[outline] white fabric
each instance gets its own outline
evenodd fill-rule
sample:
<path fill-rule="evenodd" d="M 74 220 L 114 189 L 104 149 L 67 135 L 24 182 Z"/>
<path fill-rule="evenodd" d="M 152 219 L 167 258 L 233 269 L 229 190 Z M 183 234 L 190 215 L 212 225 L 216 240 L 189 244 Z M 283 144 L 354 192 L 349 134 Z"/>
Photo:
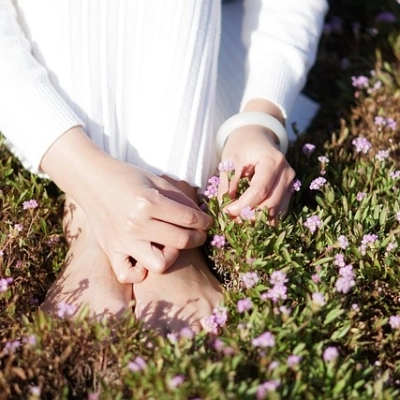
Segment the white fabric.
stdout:
<path fill-rule="evenodd" d="M 222 6 L 218 0 L 69 0 L 0 0 L 0 130 L 6 135 L 10 146 L 27 168 L 37 172 L 42 157 L 55 140 L 72 126 L 81 125 L 97 145 L 119 159 L 138 165 L 158 174 L 163 173 L 203 187 L 216 162 L 214 139 L 217 128 L 225 119 L 234 114 L 251 98 L 260 97 L 274 101 L 288 116 L 304 83 L 306 74 L 313 62 L 327 4 L 325 0 L 238 0 Z"/>

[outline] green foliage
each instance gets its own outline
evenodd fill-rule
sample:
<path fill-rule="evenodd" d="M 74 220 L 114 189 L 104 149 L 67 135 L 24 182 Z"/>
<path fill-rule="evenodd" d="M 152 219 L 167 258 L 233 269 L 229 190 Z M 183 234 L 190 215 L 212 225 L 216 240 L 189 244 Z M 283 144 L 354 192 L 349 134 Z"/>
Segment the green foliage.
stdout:
<path fill-rule="evenodd" d="M 208 210 L 215 220 L 206 249 L 224 286 L 228 320 L 215 339 L 203 332 L 192 339 L 182 337 L 174 342 L 147 331 L 130 315 L 101 322 L 90 321 L 84 312 L 74 321 L 48 317 L 37 308 L 62 264 L 67 249 L 61 231 L 62 208 L 61 193 L 50 183 L 26 172 L 0 143 L 0 278 L 12 277 L 13 281 L 0 295 L 0 399 L 66 399 L 70 398 L 133 399 L 254 399 L 263 382 L 279 382 L 277 388 L 265 394 L 267 399 L 396 399 L 400 397 L 400 330 L 390 324 L 390 317 L 400 315 L 399 235 L 400 231 L 399 170 L 400 130 L 374 124 L 374 117 L 392 118 L 400 124 L 399 102 L 400 90 L 398 22 L 389 25 L 375 22 L 376 13 L 389 10 L 400 16 L 396 2 L 344 1 L 334 3 L 328 21 L 342 14 L 342 29 L 325 33 L 307 91 L 322 103 L 322 111 L 313 126 L 290 150 L 289 158 L 302 182 L 302 189 L 293 195 L 290 215 L 272 227 L 264 211 L 257 211 L 254 220 L 230 220 L 214 198 L 208 202 Z M 338 254 L 342 254 L 345 264 L 353 266 L 354 284 L 346 293 L 338 291 Z M 285 273 L 287 293 L 275 302 L 266 296 L 271 287 L 271 276 L 274 271 Z M 373 147 L 365 154 L 356 152 L 352 141 L 358 137 L 368 138 Z M 260 348 L 252 340 L 269 331 L 276 341 L 272 347 Z M 350 77 L 368 75 L 370 87 L 361 89 L 352 88 Z M 260 279 L 253 287 L 245 288 L 243 274 L 255 271 Z M 318 190 L 310 190 L 309 184 L 322 173 L 328 182 Z M 322 225 L 313 232 L 304 225 L 309 217 L 319 216 Z M 129 365 L 141 356 L 148 365 L 141 371 L 132 371 Z M 213 235 L 223 235 L 227 243 L 221 249 L 210 245 Z M 316 152 L 306 157 L 301 149 L 306 142 L 317 144 Z M 324 353 L 331 346 L 339 352 L 332 361 L 324 361 Z M 238 312 L 238 300 L 252 300 L 248 311 Z M 24 209 L 23 203 L 32 199 L 38 202 L 38 208 Z M 381 160 L 375 156 L 381 150 L 389 150 L 389 157 Z M 175 388 L 171 380 L 182 375 L 185 380 Z M 341 234 L 348 239 L 348 246 L 342 246 L 339 240 Z M 298 364 L 287 361 L 293 355 L 300 357 Z M 344 57 L 349 61 L 346 69 L 339 69 Z M 327 156 L 330 162 L 320 163 L 319 156 Z M 376 235 L 376 240 L 367 241 L 364 235 Z M 382 85 L 370 91 L 378 81 Z"/>

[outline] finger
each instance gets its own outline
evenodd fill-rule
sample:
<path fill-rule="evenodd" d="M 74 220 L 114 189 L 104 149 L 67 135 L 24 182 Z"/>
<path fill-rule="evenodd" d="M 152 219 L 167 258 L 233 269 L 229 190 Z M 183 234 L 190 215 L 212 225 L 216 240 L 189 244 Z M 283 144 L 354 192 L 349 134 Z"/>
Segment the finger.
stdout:
<path fill-rule="evenodd" d="M 113 269 L 117 279 L 121 283 L 139 283 L 143 281 L 147 273 L 146 269 L 139 264 L 133 266 L 128 256 L 121 254 L 117 253 L 109 257 Z"/>
<path fill-rule="evenodd" d="M 151 272 L 160 274 L 167 270 L 175 262 L 179 255 L 179 249 L 171 247 L 161 247 L 158 245 L 145 241 L 139 241 L 135 243 L 135 254 L 132 255 L 137 261 L 138 264 Z"/>
<path fill-rule="evenodd" d="M 239 199 L 228 205 L 225 209 L 231 216 L 238 216 L 243 208 L 248 207 L 254 208 L 265 200 L 269 195 L 275 184 L 278 175 L 278 171 L 271 171 L 271 170 L 266 163 L 259 163 L 255 168 L 254 174 L 250 182 L 249 188 L 242 194 Z"/>
<path fill-rule="evenodd" d="M 201 210 L 182 203 L 178 200 L 186 196 L 182 193 L 181 195 L 177 194 L 175 198 L 170 198 L 160 194 L 153 199 L 154 203 L 154 207 L 148 212 L 153 218 L 173 224 L 178 226 L 192 229 L 207 230 L 211 227 L 213 222 L 212 218 Z M 170 193 L 171 196 L 176 194 Z"/>
<path fill-rule="evenodd" d="M 149 242 L 157 243 L 163 246 L 179 249 L 186 249 L 199 247 L 204 243 L 207 237 L 207 232 L 200 230 L 194 230 L 180 227 L 172 224 L 157 220 L 151 220 L 146 222 L 145 228 L 142 233 L 140 239 Z"/>

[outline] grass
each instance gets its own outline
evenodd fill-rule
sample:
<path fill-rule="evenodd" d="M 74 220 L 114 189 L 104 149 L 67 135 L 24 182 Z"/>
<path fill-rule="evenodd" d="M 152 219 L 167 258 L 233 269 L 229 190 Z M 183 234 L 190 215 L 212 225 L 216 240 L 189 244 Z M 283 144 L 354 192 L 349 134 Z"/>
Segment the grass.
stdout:
<path fill-rule="evenodd" d="M 267 226 L 264 215 L 258 213 L 256 223 L 227 221 L 214 200 L 207 205 L 216 222 L 210 234 L 224 236 L 226 243 L 221 249 L 209 244 L 207 250 L 226 288 L 225 307 L 209 320 L 220 325 L 217 339 L 203 333 L 193 337 L 163 338 L 152 332 L 145 332 L 129 314 L 120 320 L 93 323 L 83 315 L 76 322 L 47 316 L 37 309 L 62 264 L 66 249 L 60 226 L 62 210 L 61 194 L 54 185 L 28 174 L 0 141 L 0 277 L 12 278 L 12 282 L 2 281 L 0 297 L 0 399 L 55 399 L 59 398 L 120 399 L 396 399 L 400 397 L 400 322 L 394 317 L 400 315 L 399 234 L 400 230 L 399 171 L 400 115 L 398 106 L 400 94 L 400 6 L 394 1 L 340 0 L 332 4 L 326 31 L 322 39 L 317 61 L 306 88 L 307 93 L 322 104 L 321 112 L 311 128 L 291 149 L 288 156 L 302 183 L 301 191 L 294 193 L 290 215 L 276 227 Z M 356 151 L 353 141 L 361 137 L 367 139 L 372 147 L 365 153 Z M 397 22 L 380 22 L 376 17 L 382 11 L 390 11 L 397 17 Z M 367 76 L 367 87 L 354 88 L 351 77 Z M 310 182 L 322 176 L 327 181 L 320 189 L 310 190 Z M 304 223 L 316 215 L 321 225 L 312 232 Z M 317 146 L 312 154 L 305 155 L 302 149 L 307 142 Z M 38 202 L 38 208 L 24 209 L 23 203 L 32 199 Z M 252 287 L 248 280 L 250 272 L 257 273 L 258 280 Z M 385 124 L 375 116 L 385 117 Z M 320 155 L 330 159 L 321 162 Z M 341 235 L 348 240 L 346 247 Z"/>

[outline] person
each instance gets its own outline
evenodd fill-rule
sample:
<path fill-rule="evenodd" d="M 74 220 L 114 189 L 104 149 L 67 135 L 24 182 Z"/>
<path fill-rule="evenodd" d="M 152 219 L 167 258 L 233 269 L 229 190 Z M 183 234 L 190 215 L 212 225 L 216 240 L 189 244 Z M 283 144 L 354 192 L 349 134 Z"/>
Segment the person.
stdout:
<path fill-rule="evenodd" d="M 42 306 L 45 311 L 54 312 L 62 305 L 71 304 L 77 312 L 87 303 L 94 316 L 116 315 L 129 308 L 134 299 L 134 313 L 150 326 L 166 331 L 177 330 L 186 325 L 196 330 L 204 328 L 204 319 L 222 299 L 221 289 L 198 249 L 213 221 L 197 205 L 197 192 L 203 189 L 219 161 L 215 143 L 217 129 L 223 124 L 225 133 L 219 135 L 220 159 L 234 161 L 235 173 L 228 190 L 226 178 L 220 185 L 220 194 L 227 191 L 234 198 L 239 177 L 250 177 L 250 186 L 242 196 L 227 206 L 225 211 L 235 218 L 244 207 L 267 207 L 272 221 L 287 211 L 294 174 L 282 151 L 285 140 L 283 127 L 304 84 L 307 73 L 314 61 L 327 5 L 326 0 L 236 0 L 222 3 L 216 0 L 137 0 L 133 1 L 93 0 L 0 0 L 0 129 L 6 137 L 8 146 L 27 169 L 51 178 L 66 194 L 64 228 L 69 248 L 64 267 Z"/>

